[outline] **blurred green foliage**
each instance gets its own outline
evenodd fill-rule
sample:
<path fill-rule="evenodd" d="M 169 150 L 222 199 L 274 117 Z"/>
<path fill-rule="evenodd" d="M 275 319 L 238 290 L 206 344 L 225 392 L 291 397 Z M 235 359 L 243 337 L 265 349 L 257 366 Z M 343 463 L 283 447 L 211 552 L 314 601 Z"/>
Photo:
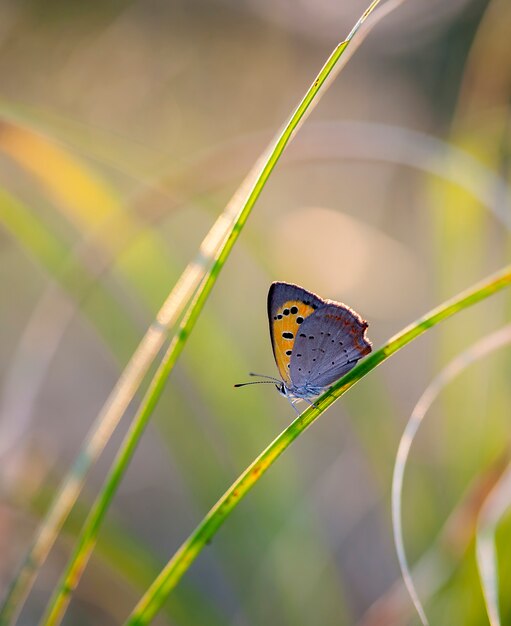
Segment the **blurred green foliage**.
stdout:
<path fill-rule="evenodd" d="M 0 246 L 2 402 L 0 416 L 2 483 L 0 580 L 6 589 L 56 482 L 64 474 L 101 405 L 151 319 L 243 175 L 305 89 L 329 51 L 361 12 L 358 3 L 232 3 L 200 2 L 20 3 L 13 0 L 1 4 Z M 270 388 L 232 389 L 251 370 L 274 374 L 265 309 L 266 290 L 273 279 L 289 280 L 354 306 L 370 323 L 370 336 L 376 346 L 420 314 L 504 264 L 509 256 L 508 230 L 491 209 L 498 202 L 509 214 L 509 4 L 502 0 L 444 3 L 439 0 L 427 5 L 409 2 L 374 31 L 307 124 L 308 141 L 296 142 L 268 185 L 197 326 L 121 488 L 95 554 L 70 607 L 65 624 L 120 624 L 158 569 L 235 477 L 293 416 L 289 406 Z M 501 293 L 428 334 L 362 381 L 285 455 L 236 512 L 188 574 L 156 624 L 413 624 L 408 599 L 372 618 L 369 607 L 386 599 L 399 576 L 390 527 L 390 478 L 401 430 L 422 390 L 450 358 L 509 319 L 509 296 Z M 489 474 L 509 450 L 510 357 L 504 350 L 473 366 L 444 391 L 425 422 L 413 451 L 404 489 L 404 530 L 410 561 L 433 552 L 451 564 L 445 583 L 424 599 L 431 623 L 475 625 L 487 623 L 474 555 L 472 513 L 446 539 L 438 542 L 452 513 L 464 509 L 474 481 Z M 443 139 L 443 152 L 430 153 L 443 178 L 392 157 L 408 147 L 397 138 L 384 145 L 369 124 L 416 130 Z M 19 623 L 36 623 L 65 561 L 78 525 L 72 520 L 41 575 Z M 477 178 L 478 196 L 450 180 L 458 148 L 499 179 L 506 195 Z M 504 624 L 511 620 L 511 604 L 504 591 L 511 533 L 508 517 L 498 530 Z M 116 434 L 91 478 L 79 509 L 88 509 L 123 434 Z"/>

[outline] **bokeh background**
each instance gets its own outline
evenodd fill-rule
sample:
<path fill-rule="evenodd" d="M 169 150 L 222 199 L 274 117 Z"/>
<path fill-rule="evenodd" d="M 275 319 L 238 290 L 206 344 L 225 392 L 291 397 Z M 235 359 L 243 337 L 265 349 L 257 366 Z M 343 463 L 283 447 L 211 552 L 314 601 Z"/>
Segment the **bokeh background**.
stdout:
<path fill-rule="evenodd" d="M 4 593 L 60 480 L 74 459 L 88 429 L 156 311 L 247 171 L 295 106 L 336 43 L 346 35 L 365 7 L 359 0 L 216 0 L 113 0 L 89 2 L 1 0 L 0 5 L 0 483 L 0 587 Z M 324 97 L 275 170 L 220 277 L 123 482 L 64 623 L 70 625 L 120 624 L 163 564 L 236 476 L 294 418 L 292 408 L 270 387 L 232 388 L 252 370 L 275 375 L 266 319 L 266 294 L 271 280 L 288 280 L 353 307 L 370 322 L 369 335 L 376 347 L 426 311 L 503 265 L 509 256 L 510 194 L 511 3 L 505 0 L 408 0 L 375 28 Z M 180 625 L 396 625 L 417 623 L 400 581 L 391 529 L 390 480 L 400 434 L 420 394 L 448 361 L 509 319 L 509 295 L 504 292 L 434 329 L 365 378 L 294 444 L 247 497 L 184 578 L 155 623 Z M 429 413 L 414 445 L 404 487 L 403 510 L 406 545 L 412 565 L 425 555 L 428 565 L 418 587 L 433 624 L 487 624 L 474 556 L 473 526 L 480 502 L 509 457 L 511 359 L 504 348 L 471 367 L 443 391 Z M 36 624 L 130 420 L 131 410 L 88 480 L 85 491 L 39 578 L 18 623 Z M 511 553 L 511 520 L 506 519 L 497 537 L 505 591 Z M 502 591 L 502 612 L 511 622 L 511 597 Z"/>

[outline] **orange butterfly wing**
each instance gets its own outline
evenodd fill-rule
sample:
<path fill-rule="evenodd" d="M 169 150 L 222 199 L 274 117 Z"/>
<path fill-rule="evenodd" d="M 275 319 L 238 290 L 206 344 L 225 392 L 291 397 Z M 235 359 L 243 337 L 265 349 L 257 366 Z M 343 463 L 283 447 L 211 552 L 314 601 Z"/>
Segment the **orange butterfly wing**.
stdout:
<path fill-rule="evenodd" d="M 320 306 L 324 304 L 324 300 L 300 287 L 288 283 L 276 282 L 271 285 L 268 296 L 268 309 L 270 332 L 275 360 L 282 380 L 287 384 L 291 384 L 290 371 L 290 361 L 296 337 L 301 324 L 309 316 Z"/>
<path fill-rule="evenodd" d="M 311 306 L 297 300 L 286 302 L 279 308 L 274 316 L 273 323 L 273 347 L 275 358 L 281 377 L 286 383 L 290 383 L 289 365 L 296 337 L 301 323 L 307 317 L 316 310 Z"/>

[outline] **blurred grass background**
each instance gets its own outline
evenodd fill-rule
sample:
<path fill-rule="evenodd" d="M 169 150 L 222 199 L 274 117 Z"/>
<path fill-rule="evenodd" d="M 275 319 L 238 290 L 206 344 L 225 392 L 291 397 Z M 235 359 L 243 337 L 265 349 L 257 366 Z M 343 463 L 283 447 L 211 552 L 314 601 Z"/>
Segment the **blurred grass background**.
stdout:
<path fill-rule="evenodd" d="M 56 487 L 147 325 L 239 182 L 303 92 L 333 46 L 345 35 L 364 7 L 357 2 L 181 2 L 176 1 L 80 3 L 3 1 L 0 5 L 0 284 L 1 390 L 0 421 L 0 583 L 5 590 Z M 369 334 L 376 346 L 426 310 L 504 264 L 509 255 L 509 131 L 511 6 L 503 0 L 410 0 L 375 29 L 328 92 L 275 171 L 220 278 L 123 483 L 93 558 L 73 600 L 64 624 L 119 624 L 171 553 L 240 471 L 293 418 L 289 405 L 268 388 L 232 389 L 251 370 L 274 374 L 266 317 L 266 293 L 271 280 L 287 280 L 355 307 L 370 323 Z M 463 348 L 506 322 L 510 298 L 504 292 L 421 338 L 358 385 L 283 457 L 235 513 L 181 583 L 156 624 L 415 624 L 407 599 L 398 617 L 379 608 L 399 576 L 390 527 L 390 478 L 400 433 L 418 397 L 438 370 Z M 465 507 L 473 491 L 509 454 L 510 359 L 504 350 L 471 367 L 442 394 L 420 432 L 406 477 L 403 503 L 405 536 L 411 563 L 430 550 L 450 567 L 425 600 L 432 623 L 478 625 L 486 621 L 474 558 L 472 517 L 459 515 L 446 534 L 445 522 Z M 19 622 L 36 624 L 69 553 L 72 541 L 126 428 L 126 420 L 94 470 L 78 508 L 44 568 Z M 511 543 L 509 519 L 498 532 L 503 581 Z M 511 599 L 502 594 L 502 614 L 511 621 Z"/>

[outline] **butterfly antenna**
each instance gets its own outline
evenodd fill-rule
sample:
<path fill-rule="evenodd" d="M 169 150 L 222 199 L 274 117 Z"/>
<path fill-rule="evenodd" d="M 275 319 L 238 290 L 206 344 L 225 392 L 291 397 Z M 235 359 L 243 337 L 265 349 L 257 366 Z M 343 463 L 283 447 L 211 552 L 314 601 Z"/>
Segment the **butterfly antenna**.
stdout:
<path fill-rule="evenodd" d="M 255 373 L 253 372 L 249 372 L 249 376 L 256 377 L 264 378 L 277 383 L 281 383 L 282 382 L 281 380 L 274 377 L 262 374 Z"/>
<path fill-rule="evenodd" d="M 255 381 L 251 382 L 239 383 L 234 385 L 235 388 L 249 385 L 262 384 L 274 384 L 276 383 L 272 380 L 267 380 L 263 381 Z M 281 381 L 276 381 L 279 382 Z"/>

